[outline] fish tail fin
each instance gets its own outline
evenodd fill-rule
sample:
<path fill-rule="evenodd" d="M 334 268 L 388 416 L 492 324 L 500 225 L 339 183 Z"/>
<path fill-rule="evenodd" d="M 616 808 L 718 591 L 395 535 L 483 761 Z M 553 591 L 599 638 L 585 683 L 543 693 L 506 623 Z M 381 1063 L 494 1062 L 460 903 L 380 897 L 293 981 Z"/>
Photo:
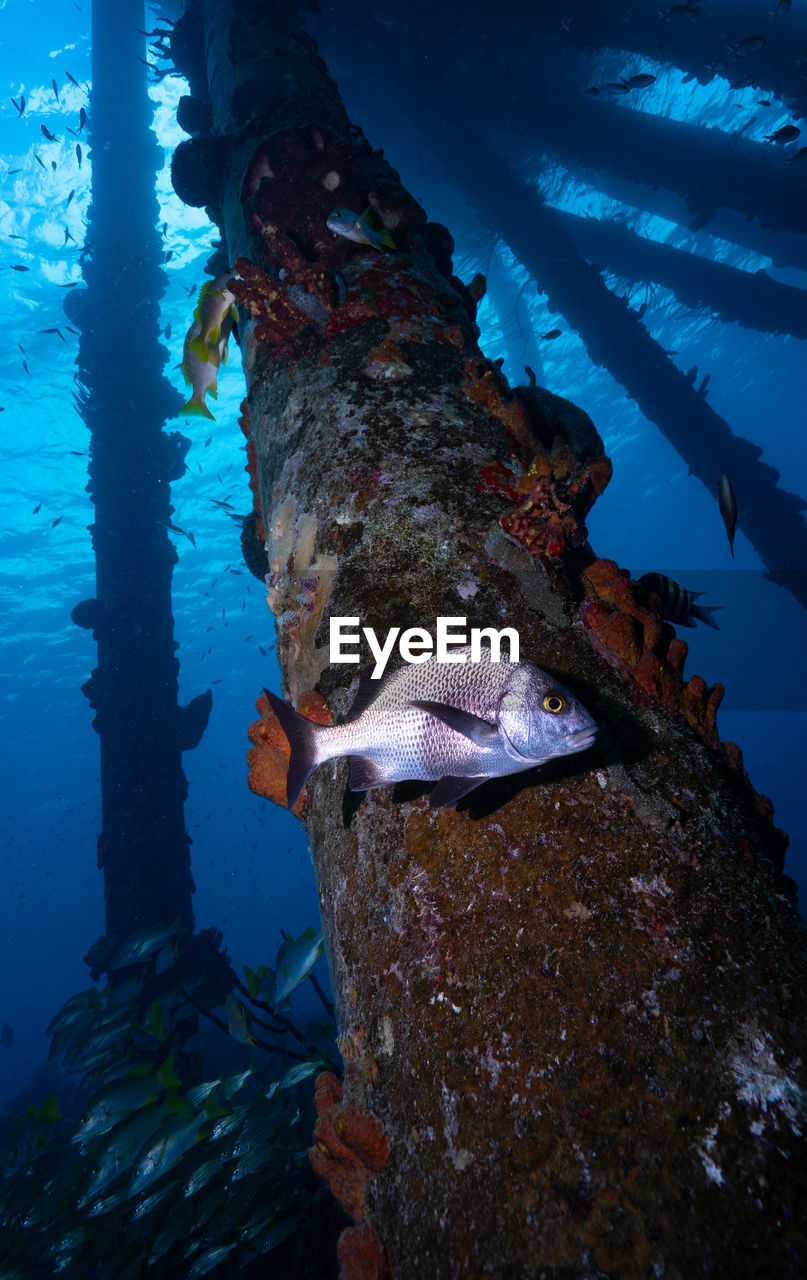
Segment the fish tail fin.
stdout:
<path fill-rule="evenodd" d="M 395 242 L 391 234 L 386 228 L 382 228 L 376 233 L 378 242 L 382 245 L 391 250 L 395 250 L 396 246 Z"/>
<path fill-rule="evenodd" d="M 282 699 L 267 689 L 263 689 L 267 699 L 285 734 L 290 748 L 290 757 L 287 776 L 287 807 L 291 809 L 308 779 L 320 762 L 317 746 L 318 725 L 308 720 Z"/>
<path fill-rule="evenodd" d="M 692 606 L 692 615 L 711 627 L 716 630 L 720 629 L 718 625 L 711 615 L 716 610 L 724 608 L 726 606 L 705 606 L 696 604 Z"/>
<path fill-rule="evenodd" d="M 214 421 L 214 416 L 203 401 L 198 400 L 192 396 L 179 412 L 184 416 L 203 416 Z"/>

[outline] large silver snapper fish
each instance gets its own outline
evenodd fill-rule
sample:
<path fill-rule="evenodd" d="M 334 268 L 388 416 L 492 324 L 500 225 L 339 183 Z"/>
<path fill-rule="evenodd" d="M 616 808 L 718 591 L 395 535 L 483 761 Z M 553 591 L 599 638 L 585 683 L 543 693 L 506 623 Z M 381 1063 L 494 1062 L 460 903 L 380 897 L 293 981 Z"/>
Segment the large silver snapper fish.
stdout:
<path fill-rule="evenodd" d="M 528 662 L 492 662 L 489 648 L 482 647 L 480 662 L 470 662 L 470 645 L 453 650 L 467 659 L 464 663 L 441 663 L 432 657 L 422 664 L 404 666 L 375 681 L 364 672 L 348 717 L 339 725 L 323 726 L 310 722 L 269 690 L 264 690 L 289 742 L 291 753 L 287 782 L 287 803 L 291 808 L 309 776 L 320 764 L 339 756 L 351 756 L 349 788 L 362 791 L 405 780 L 438 780 L 430 798 L 431 808 L 449 807 L 488 779 L 526 770 L 554 758 L 584 750 L 593 743 L 597 725 L 582 705 L 552 677 Z"/>

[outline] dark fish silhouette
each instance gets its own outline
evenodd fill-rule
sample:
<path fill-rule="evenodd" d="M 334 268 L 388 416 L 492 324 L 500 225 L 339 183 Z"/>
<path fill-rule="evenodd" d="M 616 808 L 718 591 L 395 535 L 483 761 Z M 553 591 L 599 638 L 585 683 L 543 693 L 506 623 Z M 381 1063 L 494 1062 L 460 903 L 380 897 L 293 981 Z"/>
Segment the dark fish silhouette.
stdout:
<path fill-rule="evenodd" d="M 729 57 L 742 58 L 759 52 L 767 45 L 767 38 L 760 35 L 754 35 L 744 39 L 733 46 L 728 47 L 727 52 Z"/>
<path fill-rule="evenodd" d="M 686 3 L 673 6 L 665 10 L 659 10 L 658 13 L 659 18 L 664 21 L 687 21 L 697 19 L 700 13 L 700 3 Z"/>
<path fill-rule="evenodd" d="M 793 125 L 787 125 L 778 129 L 773 133 L 765 137 L 765 142 L 786 145 L 796 140 L 800 135 L 800 129 Z"/>
<path fill-rule="evenodd" d="M 65 72 L 66 77 L 75 87 L 80 88 L 80 85 L 69 71 Z"/>
<path fill-rule="evenodd" d="M 57 83 L 54 78 L 52 81 L 52 86 L 53 90 L 57 103 L 59 102 L 59 93 Z"/>
<path fill-rule="evenodd" d="M 731 555 L 734 559 L 734 542 L 738 512 L 735 494 L 729 476 L 724 471 L 718 484 L 719 507 L 724 523 L 729 541 Z"/>
<path fill-rule="evenodd" d="M 82 149 L 79 143 L 76 143 L 75 149 L 78 163 L 78 167 L 81 168 L 82 162 Z"/>
<path fill-rule="evenodd" d="M 48 130 L 44 124 L 41 124 L 40 127 L 43 134 L 47 140 L 52 142 L 56 142 L 57 140 L 56 136 Z"/>
<path fill-rule="evenodd" d="M 81 106 L 79 116 L 79 133 L 82 131 L 86 124 L 86 112 L 84 107 Z"/>
<path fill-rule="evenodd" d="M 638 581 L 647 593 L 658 598 L 662 616 L 678 625 L 695 628 L 695 618 L 718 630 L 719 628 L 711 616 L 713 611 L 724 606 L 706 606 L 695 603 L 701 593 L 688 590 L 669 577 L 658 573 L 648 573 L 641 576 Z"/>
<path fill-rule="evenodd" d="M 541 340 L 552 341 L 558 338 L 563 332 L 560 328 L 556 328 L 550 330 L 543 334 L 539 335 Z"/>

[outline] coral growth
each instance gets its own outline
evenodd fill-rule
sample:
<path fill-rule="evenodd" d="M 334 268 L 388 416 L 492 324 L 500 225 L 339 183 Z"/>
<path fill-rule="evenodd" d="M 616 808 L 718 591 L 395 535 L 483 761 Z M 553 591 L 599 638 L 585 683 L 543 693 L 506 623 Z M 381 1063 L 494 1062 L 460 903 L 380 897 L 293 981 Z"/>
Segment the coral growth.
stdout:
<path fill-rule="evenodd" d="M 710 747 L 721 750 L 735 776 L 738 788 L 750 802 L 754 811 L 768 828 L 768 842 L 780 863 L 787 842 L 785 833 L 772 826 L 773 806 L 769 798 L 755 791 L 743 766 L 741 752 L 733 742 L 721 743 L 717 730 L 716 717 L 724 690 L 719 682 L 710 688 L 700 676 L 694 675 L 684 682 L 683 669 L 688 647 L 658 613 L 647 608 L 640 587 L 611 560 L 597 559 L 584 570 L 580 578 L 589 595 L 580 607 L 579 617 L 595 650 L 632 681 L 641 698 L 655 702 L 682 715 Z"/>
<path fill-rule="evenodd" d="M 698 675 L 683 683 L 682 674 L 687 649 L 685 642 L 677 639 L 673 629 L 659 614 L 646 607 L 642 593 L 626 571 L 621 569 L 611 560 L 597 559 L 584 570 L 581 576 L 588 597 L 581 607 L 579 616 L 595 649 L 612 665 L 629 676 L 644 696 L 681 713 L 711 746 L 717 746 L 716 716 L 724 688 L 718 684 L 710 690 Z"/>
<path fill-rule="evenodd" d="M 327 324 L 329 308 L 334 296 L 330 285 L 323 273 L 308 266 L 296 252 L 292 243 L 273 226 L 261 228 L 262 242 L 272 245 L 273 252 L 283 260 L 295 263 L 295 273 L 281 266 L 282 277 L 271 274 L 244 258 L 238 258 L 233 266 L 239 276 L 232 281 L 232 291 L 237 299 L 240 313 L 249 318 L 251 336 L 259 344 L 269 347 L 289 360 L 299 358 L 316 347 Z"/>
<path fill-rule="evenodd" d="M 260 523 L 255 532 L 265 543 L 266 539 L 257 470 L 257 460 L 255 443 L 252 437 L 250 413 L 247 397 L 243 399 L 240 407 L 241 413 L 238 421 L 247 442 L 247 462 L 245 468 L 248 474 L 250 491 L 252 496 L 253 506 Z"/>
<path fill-rule="evenodd" d="M 262 693 L 255 704 L 261 718 L 249 725 L 248 736 L 253 745 L 247 752 L 248 773 L 248 785 L 253 792 L 287 808 L 287 779 L 290 754 L 288 741 L 279 721 L 270 708 L 266 695 Z M 330 724 L 332 719 L 327 702 L 318 694 L 312 691 L 302 695 L 298 702 L 298 709 L 302 715 L 318 724 Z M 305 811 L 305 790 L 303 790 L 291 810 L 297 818 L 302 818 Z"/>
<path fill-rule="evenodd" d="M 501 462 L 490 463 L 481 469 L 478 484 L 479 489 L 500 493 L 513 503 L 513 508 L 499 517 L 499 526 L 535 556 L 558 560 L 570 549 L 581 547 L 586 541 L 585 515 L 611 478 L 611 463 L 606 457 L 577 459 L 564 441 L 557 439 L 548 455 L 539 450 L 525 471 L 519 472 L 507 469 Z"/>
<path fill-rule="evenodd" d="M 318 526 L 316 516 L 296 511 L 293 498 L 288 497 L 275 512 L 268 531 L 267 547 L 270 567 L 267 577 L 267 602 L 278 620 L 278 652 L 283 654 L 292 702 L 296 705 L 301 690 L 314 687 L 330 660 L 329 646 L 315 647 L 315 635 L 331 592 L 333 578 L 337 568 L 337 558 L 331 554 L 315 554 Z"/>
<path fill-rule="evenodd" d="M 479 470 L 478 489 L 506 496 L 513 508 L 499 516 L 500 527 L 533 555 L 558 562 L 569 550 L 583 546 L 587 538 L 584 518 L 611 478 L 611 462 L 603 454 L 601 442 L 585 414 L 567 422 L 552 401 L 541 397 L 539 389 L 527 387 L 510 391 L 496 366 L 472 359 L 466 363 L 462 389 L 475 405 L 499 419 L 510 436 L 513 451 L 510 467 L 496 459 Z"/>
<path fill-rule="evenodd" d="M 324 1072 L 317 1077 L 315 1089 L 317 1116 L 314 1132 L 314 1145 L 309 1151 L 309 1158 L 314 1171 L 327 1183 L 338 1202 L 355 1221 L 361 1222 L 366 1214 L 366 1193 L 370 1175 L 387 1166 L 390 1159 L 389 1144 L 381 1124 L 372 1114 L 356 1106 L 344 1103 L 341 1082 L 332 1073 Z"/>
<path fill-rule="evenodd" d="M 386 1249 L 373 1227 L 367 1222 L 344 1229 L 340 1235 L 337 1246 L 337 1256 L 340 1266 L 339 1280 L 392 1280 L 392 1273 Z"/>

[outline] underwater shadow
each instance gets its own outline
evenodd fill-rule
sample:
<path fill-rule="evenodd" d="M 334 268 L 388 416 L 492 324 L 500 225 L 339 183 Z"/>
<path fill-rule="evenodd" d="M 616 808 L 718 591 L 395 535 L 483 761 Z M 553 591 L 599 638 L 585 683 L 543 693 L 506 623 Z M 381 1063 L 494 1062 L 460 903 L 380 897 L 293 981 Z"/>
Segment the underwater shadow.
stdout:
<path fill-rule="evenodd" d="M 628 766 L 646 757 L 652 747 L 652 737 L 637 717 L 621 703 L 595 686 L 579 680 L 563 681 L 591 712 L 598 726 L 597 737 L 592 747 L 583 752 L 557 758 L 543 765 L 518 773 L 491 779 L 460 800 L 456 807 L 475 821 L 489 817 L 524 790 L 556 779 L 572 777 L 618 764 Z M 392 798 L 394 805 L 410 802 L 429 795 L 437 783 L 429 781 L 412 780 L 394 784 Z M 342 804 L 343 825 L 348 830 L 368 791 L 355 792 L 346 787 Z"/>

